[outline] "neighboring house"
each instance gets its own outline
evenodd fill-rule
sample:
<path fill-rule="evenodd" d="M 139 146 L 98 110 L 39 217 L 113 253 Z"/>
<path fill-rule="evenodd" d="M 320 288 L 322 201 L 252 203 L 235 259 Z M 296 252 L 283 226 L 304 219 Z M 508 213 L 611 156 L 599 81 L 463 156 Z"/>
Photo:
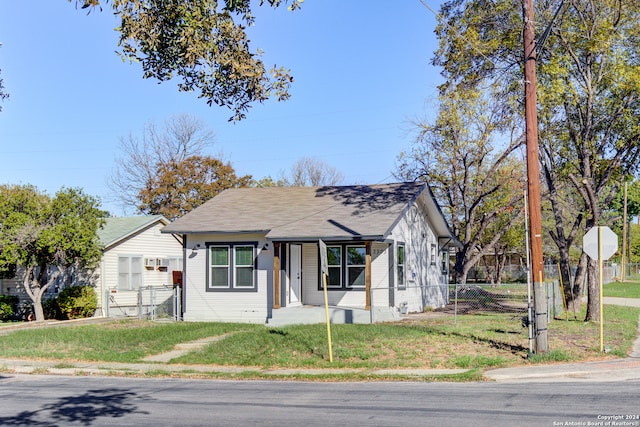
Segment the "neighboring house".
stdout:
<path fill-rule="evenodd" d="M 98 232 L 99 241 L 103 249 L 103 255 L 99 265 L 95 271 L 81 271 L 71 268 L 52 285 L 44 295 L 43 300 L 56 297 L 59 291 L 68 286 L 89 284 L 95 286 L 98 299 L 97 315 L 108 316 L 126 316 L 138 314 L 138 297 L 140 288 L 152 287 L 173 288 L 172 271 L 181 271 L 183 250 L 180 237 L 159 232 L 169 222 L 163 215 L 107 218 L 105 224 Z M 3 294 L 19 296 L 21 305 L 30 306 L 31 301 L 18 278 L 0 280 L 0 287 Z"/>
<path fill-rule="evenodd" d="M 138 298 L 140 289 L 150 287 L 169 289 L 173 288 L 172 271 L 182 271 L 183 257 L 183 250 L 180 236 L 162 233 L 159 231 L 170 222 L 162 214 L 152 216 L 139 216 L 116 218 L 107 218 L 105 225 L 98 233 L 100 242 L 103 247 L 103 255 L 100 265 L 96 287 L 99 303 L 99 312 L 104 316 L 125 316 L 138 314 Z"/>
<path fill-rule="evenodd" d="M 325 318 L 323 283 L 320 266 L 319 239 L 326 244 L 328 251 L 328 301 L 332 321 L 336 323 L 366 323 L 400 318 L 402 313 L 423 311 L 428 307 L 442 307 L 448 302 L 448 248 L 460 245 L 451 232 L 428 186 L 423 183 L 398 183 L 393 184 L 322 187 L 289 187 L 229 189 L 162 229 L 163 233 L 181 234 L 184 243 L 183 314 L 185 321 L 213 321 L 281 324 L 322 322 Z"/>

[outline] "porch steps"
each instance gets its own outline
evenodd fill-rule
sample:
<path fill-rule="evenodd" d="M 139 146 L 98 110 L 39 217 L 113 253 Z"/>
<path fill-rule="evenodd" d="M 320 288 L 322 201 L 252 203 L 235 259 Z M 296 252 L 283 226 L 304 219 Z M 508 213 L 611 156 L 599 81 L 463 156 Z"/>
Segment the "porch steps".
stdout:
<path fill-rule="evenodd" d="M 373 308 L 371 311 L 360 308 L 340 307 L 333 306 L 329 308 L 329 316 L 331 324 L 366 324 L 378 322 L 395 321 L 402 319 L 399 311 L 392 307 L 380 308 Z M 272 316 L 267 320 L 266 325 L 275 327 L 299 324 L 311 324 L 324 323 L 326 320 L 325 307 L 303 305 L 303 306 L 286 307 L 272 310 Z"/>

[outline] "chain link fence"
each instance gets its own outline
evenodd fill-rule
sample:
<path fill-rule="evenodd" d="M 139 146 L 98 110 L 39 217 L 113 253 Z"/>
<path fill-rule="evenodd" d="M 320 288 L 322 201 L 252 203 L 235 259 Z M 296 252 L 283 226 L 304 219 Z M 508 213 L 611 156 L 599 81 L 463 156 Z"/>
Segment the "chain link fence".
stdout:
<path fill-rule="evenodd" d="M 458 315 L 468 315 L 494 313 L 499 314 L 511 314 L 522 318 L 523 325 L 527 326 L 529 305 L 532 298 L 527 284 L 515 283 L 517 284 L 454 284 L 449 287 L 449 294 L 450 304 L 437 311 L 453 314 L 455 324 Z M 564 311 L 564 303 L 562 291 L 558 281 L 546 281 L 544 288 L 547 305 L 548 320 L 561 316 Z"/>
<path fill-rule="evenodd" d="M 141 287 L 137 291 L 123 297 L 110 291 L 105 292 L 105 313 L 107 317 L 136 317 L 141 320 L 143 319 L 154 320 L 181 320 L 182 307 L 181 304 L 181 288 L 170 286 Z"/>

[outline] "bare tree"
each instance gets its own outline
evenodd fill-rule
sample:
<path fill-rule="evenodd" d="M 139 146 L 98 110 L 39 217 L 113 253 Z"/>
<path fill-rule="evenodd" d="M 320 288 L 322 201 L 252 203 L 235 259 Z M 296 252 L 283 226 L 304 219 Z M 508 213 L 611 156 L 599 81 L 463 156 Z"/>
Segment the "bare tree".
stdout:
<path fill-rule="evenodd" d="M 140 203 L 139 196 L 155 178 L 156 173 L 162 165 L 177 164 L 189 157 L 203 155 L 206 148 L 214 144 L 215 138 L 213 131 L 208 129 L 203 121 L 190 115 L 176 115 L 165 121 L 163 127 L 159 128 L 153 122 L 146 125 L 140 138 L 131 134 L 126 138 L 120 138 L 120 145 L 121 155 L 116 158 L 116 165 L 107 183 L 112 193 L 112 200 L 120 204 L 125 212 L 137 211 Z"/>
<path fill-rule="evenodd" d="M 322 160 L 315 157 L 302 157 L 291 167 L 290 177 L 284 179 L 286 185 L 293 186 L 328 186 L 341 184 L 344 179 L 344 175 L 339 171 Z"/>

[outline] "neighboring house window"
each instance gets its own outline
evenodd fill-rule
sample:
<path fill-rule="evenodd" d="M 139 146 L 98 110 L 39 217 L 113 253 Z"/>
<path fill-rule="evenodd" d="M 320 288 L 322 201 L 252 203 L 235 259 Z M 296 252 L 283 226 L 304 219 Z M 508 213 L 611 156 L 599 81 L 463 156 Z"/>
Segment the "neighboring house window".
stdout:
<path fill-rule="evenodd" d="M 342 246 L 327 246 L 327 258 L 328 264 L 329 276 L 327 280 L 327 286 L 335 288 L 341 288 L 343 283 L 342 278 Z"/>
<path fill-rule="evenodd" d="M 347 287 L 365 287 L 366 256 L 366 248 L 362 246 L 347 246 Z"/>
<path fill-rule="evenodd" d="M 397 249 L 397 258 L 396 262 L 397 274 L 397 285 L 398 289 L 406 289 L 406 284 L 405 279 L 406 275 L 405 264 L 405 244 L 398 244 Z"/>
<path fill-rule="evenodd" d="M 436 264 L 436 246 L 435 244 L 431 244 L 431 265 L 435 266 Z"/>
<path fill-rule="evenodd" d="M 170 275 L 172 271 L 182 271 L 183 267 L 183 258 L 181 257 L 168 257 L 167 260 L 167 269 Z"/>
<path fill-rule="evenodd" d="M 123 290 L 138 290 L 142 285 L 143 256 L 118 256 L 118 289 Z"/>
<path fill-rule="evenodd" d="M 255 290 L 255 244 L 249 244 L 244 243 L 240 244 L 208 245 L 208 290 Z"/>

